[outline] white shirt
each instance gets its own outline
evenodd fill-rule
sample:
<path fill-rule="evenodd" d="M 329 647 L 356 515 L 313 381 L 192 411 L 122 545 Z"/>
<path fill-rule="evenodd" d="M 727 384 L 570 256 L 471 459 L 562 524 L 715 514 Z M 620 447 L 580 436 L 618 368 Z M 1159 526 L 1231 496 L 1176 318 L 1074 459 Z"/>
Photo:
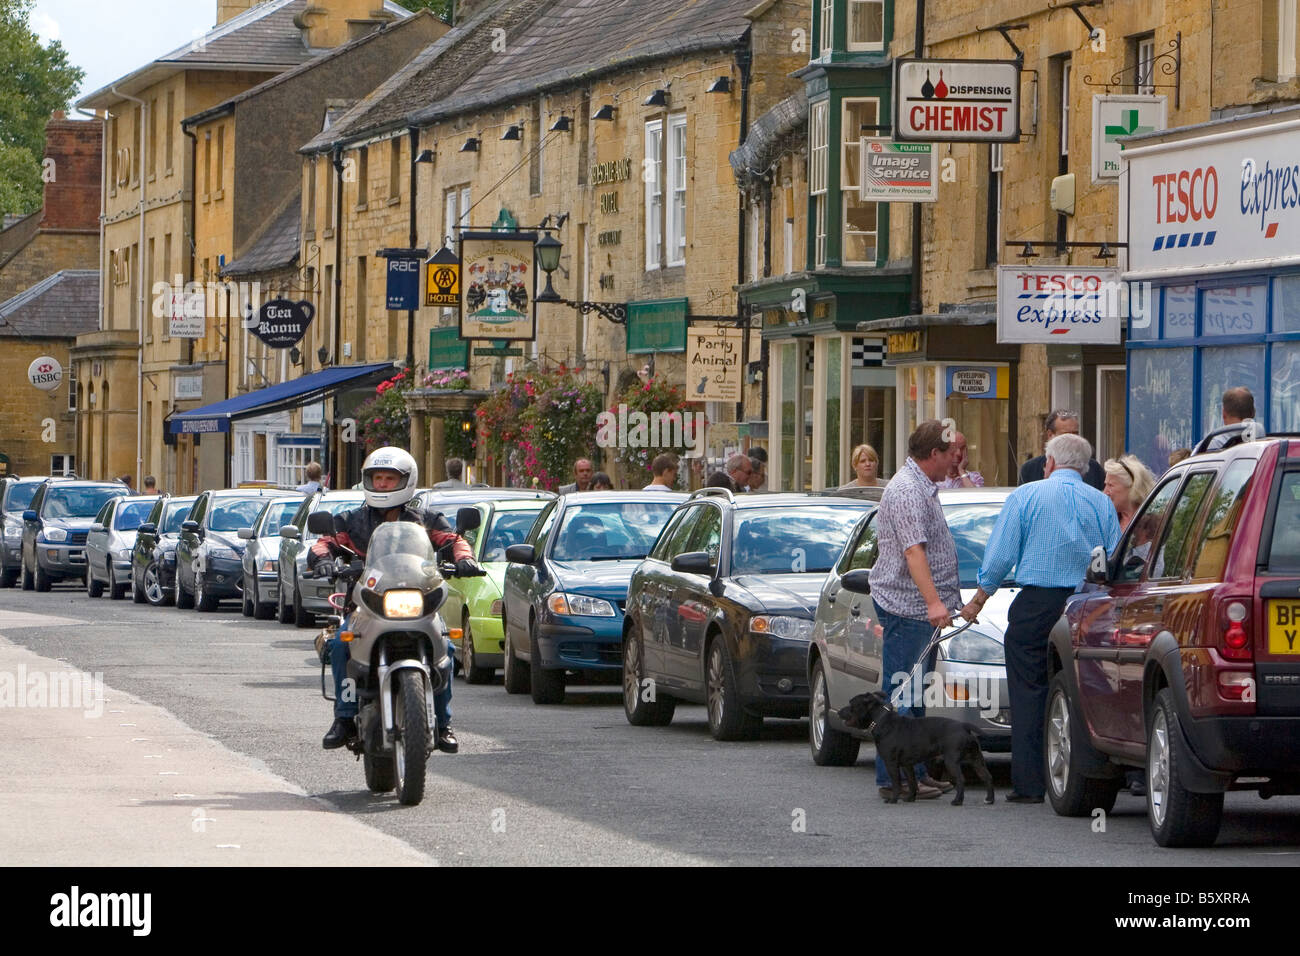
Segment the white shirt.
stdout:
<path fill-rule="evenodd" d="M 656 483 L 652 483 L 641 489 L 644 490 L 671 491 L 674 489 L 668 486 Z"/>

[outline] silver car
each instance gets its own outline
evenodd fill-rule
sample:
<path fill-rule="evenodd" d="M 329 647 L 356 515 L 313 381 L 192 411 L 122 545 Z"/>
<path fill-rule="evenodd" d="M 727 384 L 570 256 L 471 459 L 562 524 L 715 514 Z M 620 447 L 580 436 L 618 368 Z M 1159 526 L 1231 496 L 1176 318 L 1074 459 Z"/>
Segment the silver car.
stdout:
<path fill-rule="evenodd" d="M 132 556 L 138 529 L 147 518 L 159 496 L 132 496 L 111 498 L 100 509 L 87 533 L 85 548 L 86 558 L 86 584 L 88 597 L 97 598 L 107 589 L 113 601 L 123 599 L 131 586 Z"/>
<path fill-rule="evenodd" d="M 331 580 L 312 575 L 306 565 L 311 546 L 318 538 L 307 530 L 307 517 L 318 510 L 338 515 L 364 505 L 364 492 L 352 490 L 316 492 L 301 503 L 290 524 L 282 526 L 278 568 L 279 592 L 277 602 L 279 622 L 306 628 L 314 625 L 316 614 L 332 613 L 328 600 L 334 589 Z"/>
<path fill-rule="evenodd" d="M 274 616 L 279 593 L 278 572 L 278 560 L 282 539 L 279 533 L 281 527 L 290 523 L 305 496 L 270 499 L 251 527 L 238 529 L 237 535 L 248 543 L 242 558 L 243 583 L 242 588 L 242 611 L 244 616 L 265 620 Z"/>
<path fill-rule="evenodd" d="M 856 761 L 860 740 L 871 738 L 864 732 L 845 727 L 837 712 L 856 695 L 899 686 L 893 675 L 883 675 L 882 632 L 866 578 L 877 557 L 877 510 L 861 519 L 822 587 L 809 651 L 810 739 L 814 761 L 820 765 L 847 765 Z M 926 662 L 913 676 L 908 697 L 924 703 L 926 715 L 952 718 L 973 726 L 985 751 L 1005 751 L 1010 749 L 1010 719 L 1003 642 L 1009 604 L 1019 591 L 1012 585 L 1001 588 L 987 603 L 977 623 L 939 642 L 933 662 Z M 939 497 L 957 546 L 962 601 L 972 598 L 985 547 L 1010 488 L 942 490 Z"/>

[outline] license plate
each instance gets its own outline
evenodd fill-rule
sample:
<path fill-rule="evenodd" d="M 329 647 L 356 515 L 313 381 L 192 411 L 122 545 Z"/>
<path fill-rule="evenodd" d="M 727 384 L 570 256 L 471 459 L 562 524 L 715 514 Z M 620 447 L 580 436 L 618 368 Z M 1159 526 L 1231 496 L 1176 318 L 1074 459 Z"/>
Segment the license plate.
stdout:
<path fill-rule="evenodd" d="M 1268 606 L 1268 650 L 1271 655 L 1300 655 L 1300 601 L 1269 601 Z"/>

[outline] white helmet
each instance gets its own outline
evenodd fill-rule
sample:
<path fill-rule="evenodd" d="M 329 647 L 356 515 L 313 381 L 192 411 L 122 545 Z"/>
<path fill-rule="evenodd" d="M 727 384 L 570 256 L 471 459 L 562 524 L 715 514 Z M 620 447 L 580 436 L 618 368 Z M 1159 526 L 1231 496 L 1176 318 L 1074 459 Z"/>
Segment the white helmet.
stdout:
<path fill-rule="evenodd" d="M 365 460 L 362 470 L 362 485 L 367 505 L 381 509 L 389 509 L 401 506 L 412 498 L 418 484 L 418 464 L 407 451 L 394 447 L 382 447 L 371 453 Z M 396 489 L 389 491 L 377 491 L 372 484 L 372 473 L 378 470 L 391 470 L 399 473 L 404 480 Z"/>

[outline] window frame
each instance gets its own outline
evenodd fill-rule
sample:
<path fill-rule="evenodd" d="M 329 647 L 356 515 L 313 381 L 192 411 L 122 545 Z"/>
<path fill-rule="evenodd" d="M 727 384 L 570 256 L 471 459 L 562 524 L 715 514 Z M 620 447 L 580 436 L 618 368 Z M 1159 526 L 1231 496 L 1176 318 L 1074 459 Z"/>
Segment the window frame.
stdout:
<path fill-rule="evenodd" d="M 645 267 L 647 271 L 662 268 L 667 250 L 665 219 L 666 215 L 664 161 L 664 120 L 661 118 L 645 122 L 643 176 L 645 187 L 645 236 L 646 246 Z"/>
<path fill-rule="evenodd" d="M 881 102 L 879 97 L 847 97 L 840 98 L 841 122 L 840 178 L 841 210 L 840 228 L 841 265 L 848 267 L 875 267 L 879 261 L 881 236 L 879 203 L 861 203 L 875 208 L 876 228 L 869 232 L 849 228 L 849 206 L 851 202 L 860 202 L 859 184 L 849 184 L 846 173 L 850 150 L 860 150 L 861 130 L 857 131 L 858 137 L 850 139 L 848 135 L 850 107 L 857 104 L 873 103 L 876 123 L 868 125 L 878 125 L 880 117 Z M 850 236 L 874 236 L 875 257 L 870 260 L 849 259 Z"/>
<path fill-rule="evenodd" d="M 827 218 L 829 167 L 829 99 L 811 103 L 809 118 L 809 148 L 808 187 L 813 206 L 812 225 L 812 248 L 814 267 L 819 268 L 826 266 L 828 251 L 828 227 Z"/>
<path fill-rule="evenodd" d="M 1134 38 L 1134 65 L 1134 92 L 1138 95 L 1155 95 L 1154 76 L 1155 42 L 1154 32 Z"/>
<path fill-rule="evenodd" d="M 847 0 L 846 9 L 846 26 L 845 49 L 850 52 L 883 52 L 885 48 L 884 35 L 884 25 L 885 19 L 884 0 Z M 854 21 L 854 12 L 857 7 L 876 7 L 880 10 L 881 33 L 881 41 L 855 41 L 852 36 L 852 29 Z"/>
<path fill-rule="evenodd" d="M 667 137 L 665 145 L 666 171 L 664 186 L 664 256 L 667 267 L 685 266 L 687 257 L 687 224 L 688 204 L 687 181 L 689 177 L 687 114 L 683 112 L 669 117 L 666 131 Z M 679 141 L 680 132 L 680 156 L 676 151 Z M 676 220 L 680 211 L 680 223 Z"/>
<path fill-rule="evenodd" d="M 818 59 L 828 58 L 833 50 L 834 10 L 834 0 L 820 0 L 818 31 Z"/>

